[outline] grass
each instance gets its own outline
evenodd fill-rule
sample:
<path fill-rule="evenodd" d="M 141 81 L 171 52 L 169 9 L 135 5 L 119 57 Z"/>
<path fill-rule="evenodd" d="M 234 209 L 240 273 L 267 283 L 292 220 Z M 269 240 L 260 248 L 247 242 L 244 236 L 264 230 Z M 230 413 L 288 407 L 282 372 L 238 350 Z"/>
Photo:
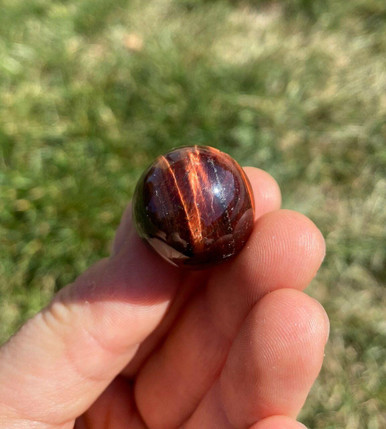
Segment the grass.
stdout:
<path fill-rule="evenodd" d="M 241 163 L 260 167 L 271 173 L 281 185 L 285 207 L 301 211 L 311 217 L 326 236 L 328 253 L 324 264 L 309 293 L 321 301 L 331 317 L 331 333 L 324 367 L 300 418 L 311 428 L 380 429 L 386 425 L 385 235 L 386 155 L 386 6 L 383 0 L 208 1 L 202 0 L 162 0 L 146 2 L 119 0 L 30 0 L 0 0 L 0 342 L 5 341 L 23 322 L 46 304 L 52 295 L 98 258 L 106 255 L 123 209 L 144 166 L 158 154 L 182 144 L 210 144 L 230 153 Z"/>

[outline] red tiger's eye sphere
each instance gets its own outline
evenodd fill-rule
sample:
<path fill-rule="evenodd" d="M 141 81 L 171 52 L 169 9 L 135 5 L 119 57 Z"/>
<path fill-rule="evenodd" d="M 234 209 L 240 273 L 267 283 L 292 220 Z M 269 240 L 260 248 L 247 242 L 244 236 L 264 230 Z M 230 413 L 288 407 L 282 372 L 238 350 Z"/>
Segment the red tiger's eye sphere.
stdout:
<path fill-rule="evenodd" d="M 226 260 L 237 254 L 245 244 L 253 229 L 254 215 L 254 201 L 249 181 L 241 167 L 228 155 L 214 148 L 205 146 L 190 146 L 176 149 L 163 156 L 158 157 L 144 173 L 136 187 L 133 203 L 133 213 L 135 225 L 138 232 L 159 254 L 174 265 L 191 268 L 205 268 Z"/>

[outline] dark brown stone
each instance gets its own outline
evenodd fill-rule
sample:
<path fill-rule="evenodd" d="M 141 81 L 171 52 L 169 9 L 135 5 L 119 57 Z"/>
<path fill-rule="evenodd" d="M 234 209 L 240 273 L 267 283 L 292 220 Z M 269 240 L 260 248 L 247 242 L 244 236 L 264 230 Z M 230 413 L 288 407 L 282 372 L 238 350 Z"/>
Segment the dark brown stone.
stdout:
<path fill-rule="evenodd" d="M 198 268 L 206 268 L 235 256 L 243 247 L 252 231 L 254 218 L 254 201 L 249 181 L 241 167 L 228 155 L 215 148 L 204 146 L 191 146 L 176 149 L 163 156 L 158 157 L 144 173 L 138 183 L 134 194 L 133 207 L 134 222 L 139 235 L 147 241 L 160 255 L 173 264 L 181 267 Z"/>

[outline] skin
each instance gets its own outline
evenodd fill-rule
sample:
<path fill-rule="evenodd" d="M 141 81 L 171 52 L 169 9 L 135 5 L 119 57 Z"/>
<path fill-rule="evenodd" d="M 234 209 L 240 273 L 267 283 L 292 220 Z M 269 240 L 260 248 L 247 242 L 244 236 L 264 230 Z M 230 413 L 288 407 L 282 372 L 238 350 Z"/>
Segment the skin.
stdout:
<path fill-rule="evenodd" d="M 0 428 L 69 429 L 129 428 L 133 429 L 208 428 L 299 429 L 303 427 L 296 418 L 321 367 L 329 329 L 328 318 L 321 305 L 303 292 L 316 273 L 325 255 L 325 245 L 321 233 L 311 221 L 299 213 L 280 209 L 280 191 L 274 179 L 260 169 L 246 168 L 256 198 L 256 225 L 247 245 L 235 259 L 218 267 L 200 272 L 185 272 L 168 265 L 138 239 L 131 222 L 130 206 L 126 211 L 117 232 L 111 256 L 97 263 L 59 293 L 50 305 L 25 324 L 0 350 Z"/>

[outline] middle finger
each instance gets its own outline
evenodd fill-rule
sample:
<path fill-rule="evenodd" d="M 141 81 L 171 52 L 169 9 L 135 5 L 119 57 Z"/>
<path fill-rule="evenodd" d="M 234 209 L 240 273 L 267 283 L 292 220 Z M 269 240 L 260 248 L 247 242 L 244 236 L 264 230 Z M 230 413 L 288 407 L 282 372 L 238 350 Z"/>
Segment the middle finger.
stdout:
<path fill-rule="evenodd" d="M 315 274 L 324 256 L 324 241 L 319 231 L 311 221 L 297 213 L 282 210 L 267 214 L 258 221 L 247 246 L 234 262 L 218 268 L 213 274 L 207 288 L 195 297 L 170 333 L 163 345 L 146 363 L 138 376 L 135 392 L 138 407 L 148 426 L 152 428 L 174 427 L 179 425 L 187 419 L 218 376 L 224 363 L 231 343 L 248 312 L 260 298 L 270 291 L 284 287 L 303 290 Z"/>

